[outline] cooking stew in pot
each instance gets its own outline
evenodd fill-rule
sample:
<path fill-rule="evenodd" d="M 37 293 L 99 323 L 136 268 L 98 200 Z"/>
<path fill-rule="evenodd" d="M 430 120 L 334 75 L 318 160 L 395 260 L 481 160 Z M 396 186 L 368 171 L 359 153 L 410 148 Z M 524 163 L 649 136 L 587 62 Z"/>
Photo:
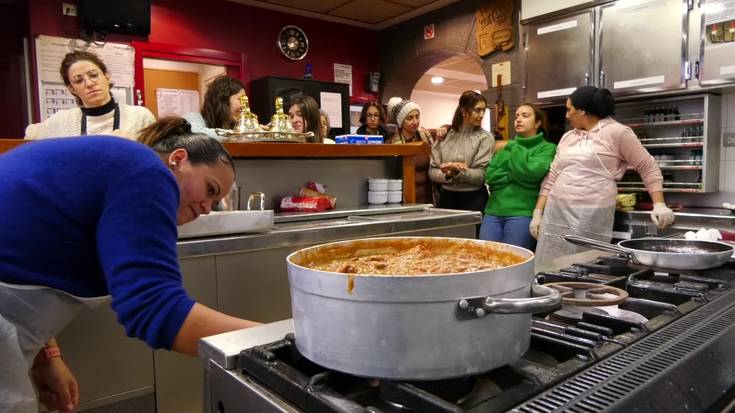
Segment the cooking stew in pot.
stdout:
<path fill-rule="evenodd" d="M 421 275 L 461 273 L 496 269 L 523 262 L 527 259 L 511 251 L 506 251 L 491 243 L 483 244 L 446 239 L 401 239 L 387 240 L 379 245 L 357 242 L 346 245 L 339 244 L 327 249 L 322 249 L 318 255 L 306 256 L 301 265 L 312 269 L 358 275 Z"/>

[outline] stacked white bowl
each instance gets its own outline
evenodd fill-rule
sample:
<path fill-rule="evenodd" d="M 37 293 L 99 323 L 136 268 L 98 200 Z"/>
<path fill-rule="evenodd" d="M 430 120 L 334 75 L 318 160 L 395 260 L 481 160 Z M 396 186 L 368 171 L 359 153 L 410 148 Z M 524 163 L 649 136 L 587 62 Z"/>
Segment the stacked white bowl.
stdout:
<path fill-rule="evenodd" d="M 402 179 L 388 179 L 387 190 L 388 188 L 387 201 L 389 203 L 401 203 L 403 199 L 402 196 Z"/>
<path fill-rule="evenodd" d="M 388 200 L 388 179 L 378 178 L 369 178 L 368 182 L 369 186 L 368 197 L 368 204 L 385 204 Z"/>

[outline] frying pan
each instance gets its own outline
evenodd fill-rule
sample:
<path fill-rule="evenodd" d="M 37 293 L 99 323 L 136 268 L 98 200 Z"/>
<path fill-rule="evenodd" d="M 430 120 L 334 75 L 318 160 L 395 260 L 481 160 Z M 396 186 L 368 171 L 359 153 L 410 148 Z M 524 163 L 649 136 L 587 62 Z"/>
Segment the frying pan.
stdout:
<path fill-rule="evenodd" d="M 712 268 L 724 264 L 733 255 L 733 247 L 724 243 L 713 241 L 658 238 L 640 238 L 620 241 L 616 244 L 611 244 L 584 237 L 573 235 L 567 235 L 563 238 L 571 243 L 604 251 L 614 252 L 626 256 L 633 263 L 648 266 L 671 269 L 692 270 Z"/>

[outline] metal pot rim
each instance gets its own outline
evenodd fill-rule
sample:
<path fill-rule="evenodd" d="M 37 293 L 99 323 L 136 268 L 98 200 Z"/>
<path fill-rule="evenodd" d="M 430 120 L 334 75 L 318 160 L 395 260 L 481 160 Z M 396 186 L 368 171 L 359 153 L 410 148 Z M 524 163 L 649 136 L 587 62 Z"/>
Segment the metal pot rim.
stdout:
<path fill-rule="evenodd" d="M 286 257 L 287 264 L 295 267 L 300 268 L 322 275 L 344 277 L 348 274 L 343 273 L 319 270 L 311 268 L 295 263 L 293 259 L 297 255 L 309 250 L 321 248 L 333 245 L 346 244 L 353 242 L 364 242 L 386 240 L 415 239 L 423 239 L 450 240 L 460 242 L 466 242 L 478 244 L 494 244 L 511 250 L 518 253 L 522 256 L 527 255 L 525 260 L 518 263 L 494 269 L 483 269 L 475 271 L 460 272 L 456 273 L 401 275 L 364 274 L 355 276 L 376 279 L 400 279 L 437 278 L 471 276 L 476 276 L 478 275 L 487 276 L 489 272 L 514 268 L 525 264 L 534 259 L 534 253 L 527 249 L 509 244 L 498 242 L 464 238 L 448 237 L 408 236 L 400 237 L 377 237 L 365 238 L 337 241 L 300 249 L 290 254 Z"/>

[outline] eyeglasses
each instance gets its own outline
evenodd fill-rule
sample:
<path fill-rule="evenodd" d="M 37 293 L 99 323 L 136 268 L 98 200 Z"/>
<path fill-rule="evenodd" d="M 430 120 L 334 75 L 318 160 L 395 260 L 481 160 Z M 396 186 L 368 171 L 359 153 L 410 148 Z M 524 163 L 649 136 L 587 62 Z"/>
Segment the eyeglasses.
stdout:
<path fill-rule="evenodd" d="M 374 118 L 378 119 L 380 118 L 380 114 L 366 114 L 366 118 Z"/>
<path fill-rule="evenodd" d="M 85 78 L 91 82 L 96 83 L 99 77 L 102 73 L 100 70 L 95 69 L 89 71 L 85 74 L 76 76 L 71 79 L 71 83 L 75 85 L 81 85 L 85 82 Z"/>

